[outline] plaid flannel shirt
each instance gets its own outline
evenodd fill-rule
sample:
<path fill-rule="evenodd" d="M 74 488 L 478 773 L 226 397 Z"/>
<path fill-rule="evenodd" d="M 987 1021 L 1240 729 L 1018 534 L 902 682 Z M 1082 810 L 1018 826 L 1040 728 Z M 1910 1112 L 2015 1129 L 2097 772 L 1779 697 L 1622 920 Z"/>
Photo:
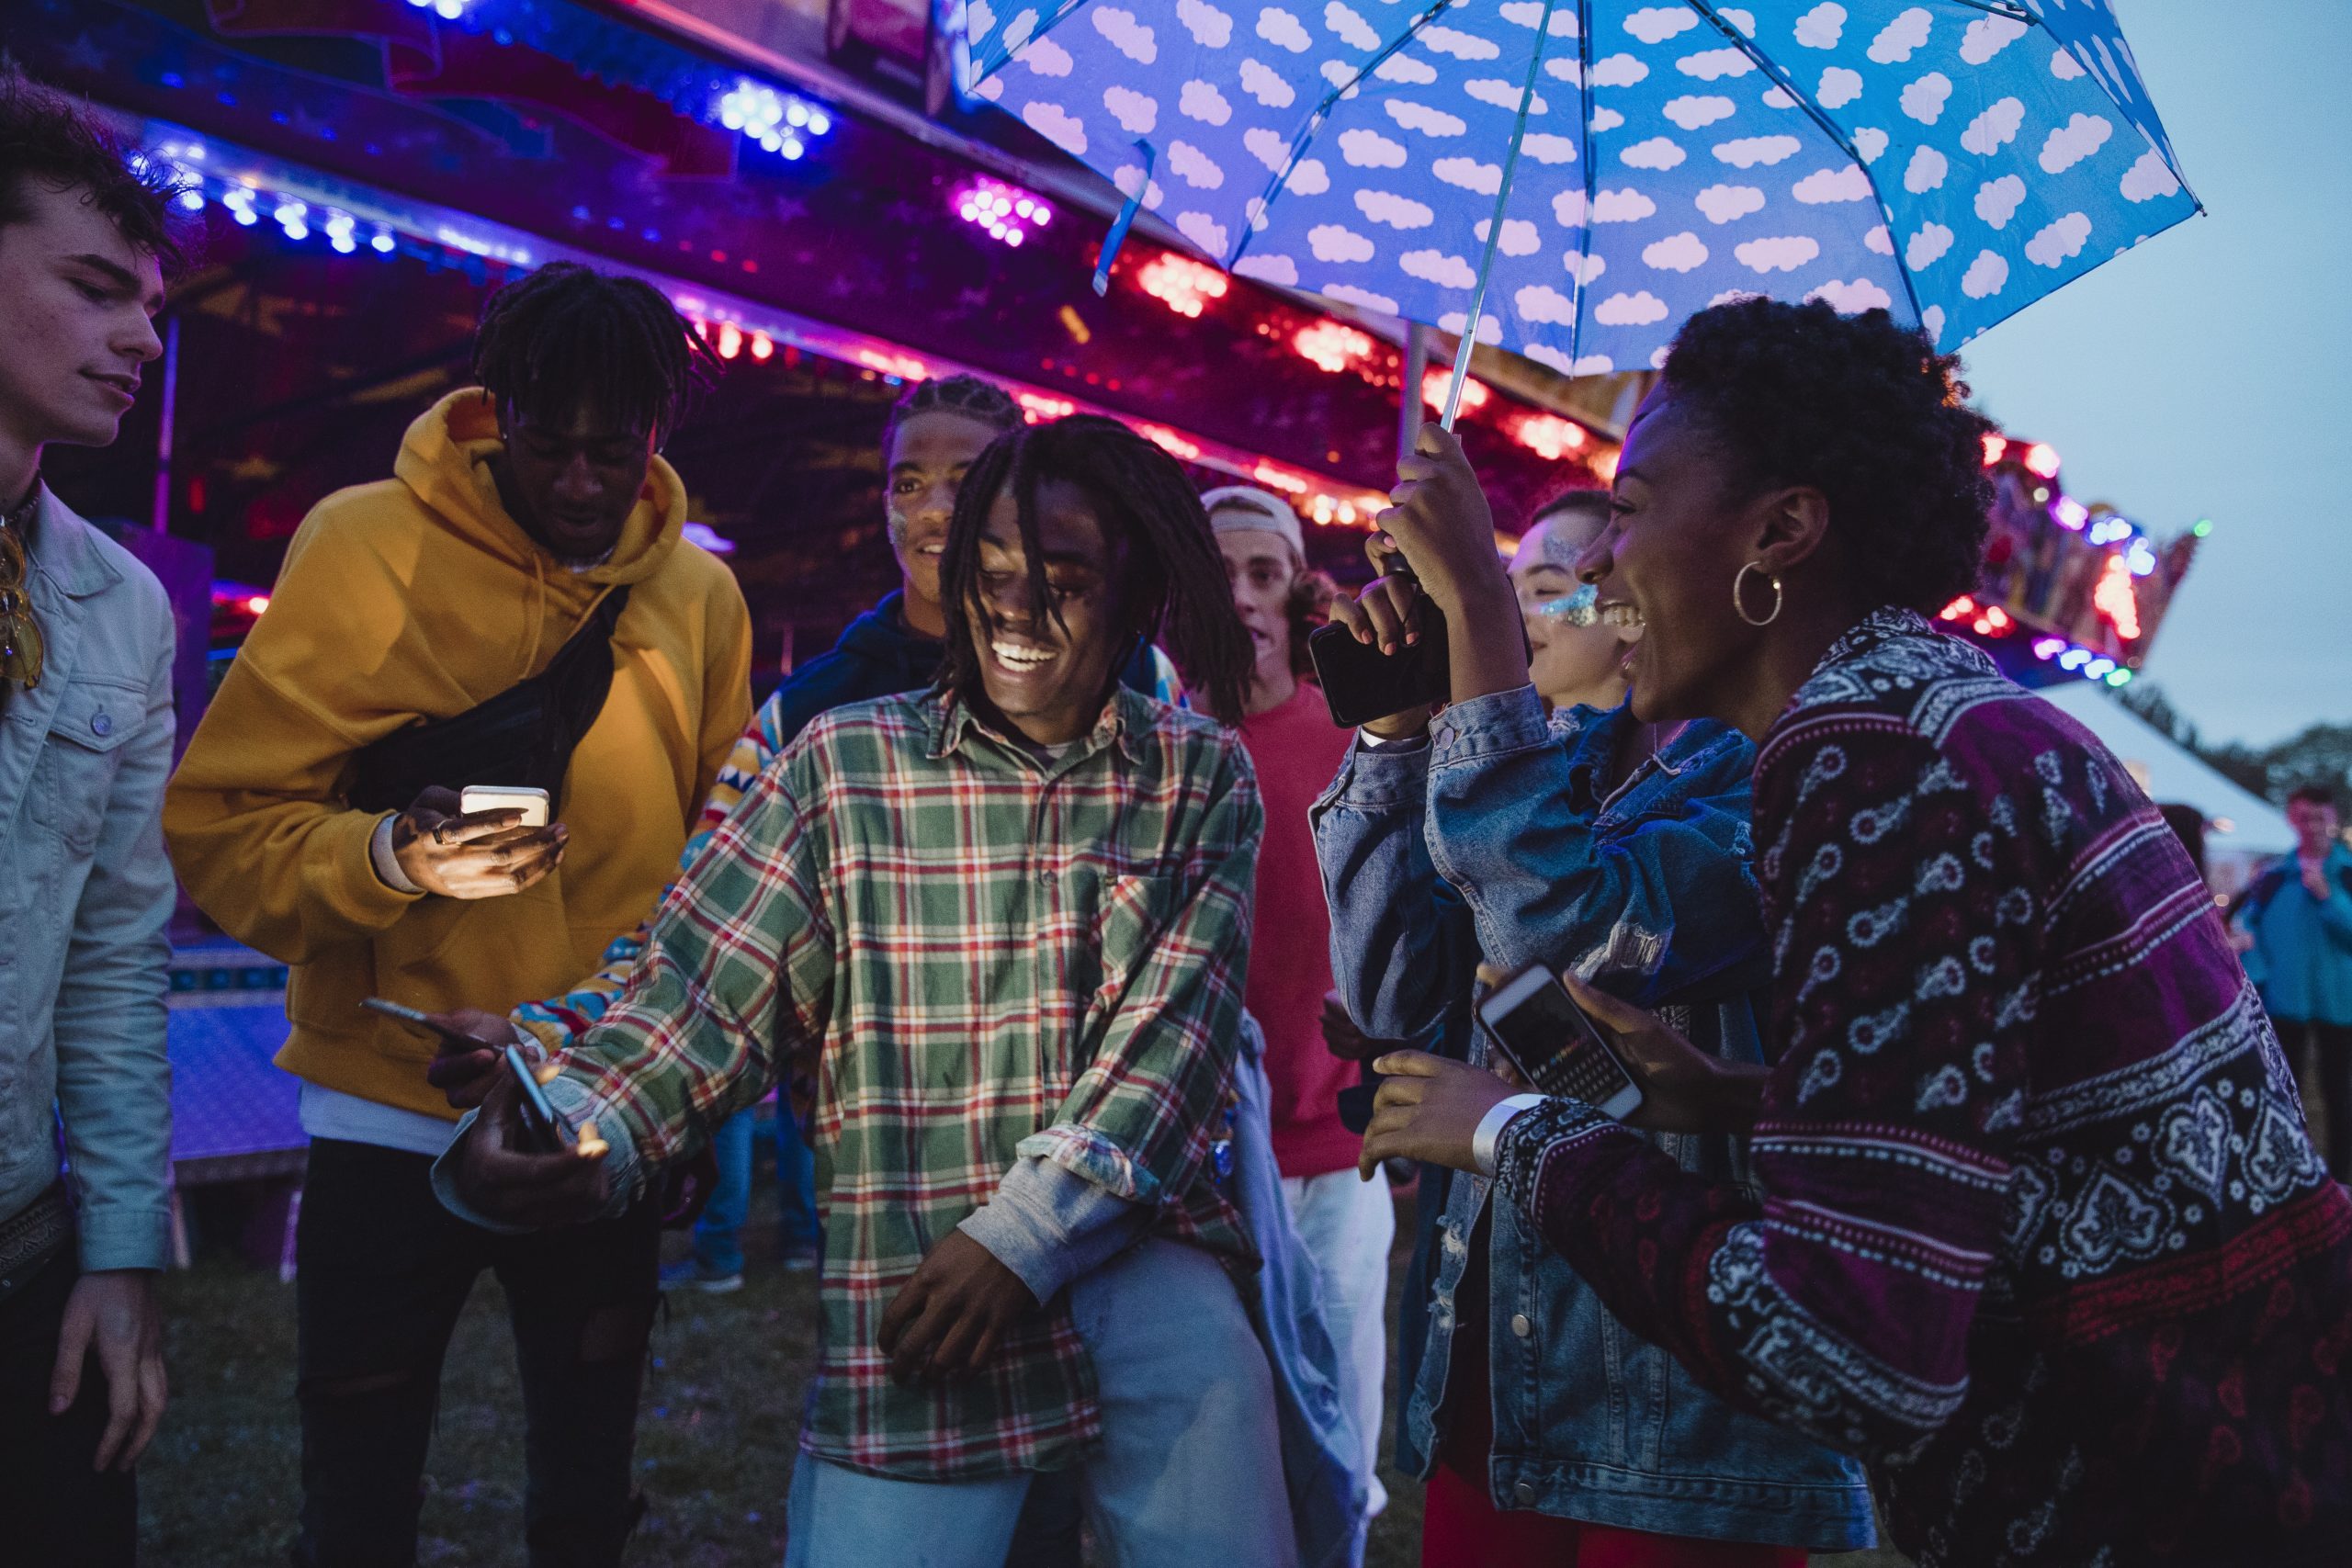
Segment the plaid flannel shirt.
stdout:
<path fill-rule="evenodd" d="M 1094 1377 L 1061 1300 L 1015 1328 L 979 1373 L 959 1383 L 909 1389 L 892 1382 L 875 1342 L 882 1313 L 930 1249 L 991 1195 L 1018 1156 L 1047 1157 L 1119 1196 L 1156 1207 L 1159 1230 L 1248 1267 L 1255 1259 L 1207 1164 L 1239 1037 L 1250 893 L 1263 813 L 1239 740 L 1209 721 L 1120 690 L 1089 736 L 1049 762 L 992 733 L 953 697 L 917 693 L 828 713 L 761 773 L 667 899 L 627 989 L 565 1058 L 567 1074 L 627 1137 L 627 1184 L 679 1156 L 802 1058 L 817 1077 L 816 1142 L 826 1200 L 820 1359 L 803 1450 L 868 1472 L 924 1479 L 970 1478 L 1075 1463 L 1101 1429 Z"/>

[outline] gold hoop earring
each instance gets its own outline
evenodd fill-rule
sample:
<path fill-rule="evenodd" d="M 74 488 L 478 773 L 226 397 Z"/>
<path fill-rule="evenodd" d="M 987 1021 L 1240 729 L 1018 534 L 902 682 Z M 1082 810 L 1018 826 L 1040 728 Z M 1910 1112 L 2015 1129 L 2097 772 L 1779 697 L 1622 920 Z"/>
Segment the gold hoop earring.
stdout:
<path fill-rule="evenodd" d="M 1784 604 L 1784 594 L 1781 581 L 1776 574 L 1766 572 L 1766 579 L 1774 595 L 1774 602 L 1770 613 L 1760 619 L 1751 616 L 1745 607 L 1743 591 L 1747 573 L 1763 570 L 1759 562 L 1752 561 L 1744 564 L 1736 575 L 1733 589 L 1734 610 L 1746 624 L 1759 628 L 1771 625 L 1781 614 Z"/>

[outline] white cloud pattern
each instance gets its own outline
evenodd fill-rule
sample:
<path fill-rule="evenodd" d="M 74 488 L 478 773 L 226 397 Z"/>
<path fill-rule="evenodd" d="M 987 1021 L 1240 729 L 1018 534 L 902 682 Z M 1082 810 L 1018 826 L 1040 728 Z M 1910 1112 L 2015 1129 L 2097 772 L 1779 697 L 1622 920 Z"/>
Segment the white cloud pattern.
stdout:
<path fill-rule="evenodd" d="M 1266 7 L 1261 11 L 1255 26 L 1255 34 L 1259 39 L 1295 54 L 1306 52 L 1313 41 L 1297 16 L 1281 7 Z"/>
<path fill-rule="evenodd" d="M 1513 298 L 1516 311 L 1522 321 L 1544 324 L 1569 326 L 1575 322 L 1575 302 L 1573 297 L 1547 285 L 1528 285 L 1518 289 Z"/>
<path fill-rule="evenodd" d="M 1861 96 L 1864 84 L 1860 73 L 1847 67 L 1833 66 L 1823 69 L 1815 95 L 1816 100 L 1823 107 L 1834 109 L 1842 107 Z"/>
<path fill-rule="evenodd" d="M 1905 62 L 1927 40 L 1932 26 L 1932 15 L 1923 7 L 1913 6 L 1897 15 L 1876 35 L 1867 51 L 1868 61 L 1882 65 Z"/>
<path fill-rule="evenodd" d="M 1094 29 L 1129 59 L 1140 64 L 1149 65 L 1158 59 L 1154 28 L 1138 21 L 1134 13 L 1121 7 L 1090 7 L 1088 14 Z"/>
<path fill-rule="evenodd" d="M 1996 252 L 1986 250 L 1981 252 L 1963 275 L 1961 285 L 1962 293 L 1971 299 L 1984 299 L 1999 292 L 2006 284 L 2009 270 L 2007 261 Z"/>
<path fill-rule="evenodd" d="M 1712 82 L 1727 78 L 1736 79 L 1746 75 L 1755 69 L 1754 62 L 1744 51 L 1735 48 L 1725 47 L 1698 53 L 1677 60 L 1677 69 L 1683 73 L 1702 81 Z"/>
<path fill-rule="evenodd" d="M 2080 254 L 2092 230 L 2091 220 L 2085 212 L 2075 211 L 2065 214 L 2034 234 L 2022 248 L 2027 258 L 2041 267 L 2055 267 Z"/>
<path fill-rule="evenodd" d="M 1430 172 L 1442 182 L 1485 196 L 1493 196 L 1500 190 L 1501 170 L 1499 164 L 1486 164 L 1467 156 L 1438 159 L 1431 164 Z"/>
<path fill-rule="evenodd" d="M 1030 102 L 1020 111 L 1023 120 L 1048 141 L 1075 156 L 1082 156 L 1090 144 L 1082 121 L 1058 106 L 1043 102 Z"/>
<path fill-rule="evenodd" d="M 1987 16 L 1971 23 L 1965 30 L 1960 51 L 1961 61 L 1971 66 L 1983 65 L 2030 29 L 2026 23 L 2005 17 Z"/>
<path fill-rule="evenodd" d="M 1197 43 L 1207 48 L 1223 49 L 1229 43 L 1233 28 L 1233 17 L 1204 0 L 1179 0 L 1176 8 L 1178 18 Z"/>
<path fill-rule="evenodd" d="M 1195 210 L 1186 210 L 1177 216 L 1174 226 L 1205 253 L 1221 259 L 1227 253 L 1229 236 L 1226 228 L 1208 214 Z"/>
<path fill-rule="evenodd" d="M 1627 188 L 1598 190 L 1593 201 L 1592 220 L 1597 223 L 1637 221 L 1656 214 L 1657 207 L 1653 200 L 1637 190 Z"/>
<path fill-rule="evenodd" d="M 1405 145 L 1369 129 L 1357 128 L 1340 132 L 1338 141 L 1343 160 L 1351 166 L 1363 168 L 1400 168 L 1406 164 L 1408 154 Z"/>
<path fill-rule="evenodd" d="M 1694 130 L 1732 117 L 1736 113 L 1736 107 L 1730 98 L 1719 96 L 1685 95 L 1669 99 L 1663 107 L 1662 112 L 1667 118 L 1684 130 Z"/>
<path fill-rule="evenodd" d="M 2141 156 L 2123 175 L 2120 185 L 2120 194 L 2134 204 L 2177 194 L 2181 188 L 2180 183 L 2160 153 L 2152 149 Z"/>
<path fill-rule="evenodd" d="M 1642 258 L 1645 265 L 1654 269 L 1687 273 L 1705 264 L 1709 256 L 1709 249 L 1695 232 L 1687 231 L 1653 243 L 1643 249 Z"/>
<path fill-rule="evenodd" d="M 1465 134 L 1469 124 L 1460 117 L 1414 101 L 1389 97 L 1382 105 L 1392 120 L 1401 128 L 1434 137 L 1454 137 Z"/>
<path fill-rule="evenodd" d="M 2038 161 L 2044 173 L 2060 175 L 2099 150 L 2112 135 L 2112 126 L 2105 118 L 2075 112 L 2064 126 L 2052 130 L 2044 141 Z"/>
<path fill-rule="evenodd" d="M 1801 203 L 1814 205 L 1870 199 L 1873 193 L 1868 176 L 1860 165 L 1849 164 L 1835 168 L 1819 169 L 1792 186 L 1792 195 Z"/>
<path fill-rule="evenodd" d="M 1381 41 L 1380 35 L 1363 17 L 1340 0 L 1329 0 L 1324 12 L 1324 22 L 1327 28 L 1352 48 L 1368 52 L 1378 48 Z"/>
<path fill-rule="evenodd" d="M 1244 58 L 1239 67 L 1238 74 L 1241 87 L 1265 107 L 1288 108 L 1296 99 L 1295 90 L 1285 77 L 1253 58 Z"/>
<path fill-rule="evenodd" d="M 1841 314 L 1855 314 L 1867 310 L 1890 308 L 1893 299 L 1884 288 L 1866 278 L 1859 278 L 1850 282 L 1832 279 L 1809 291 L 1804 298 L 1808 301 L 1818 299 L 1828 301 Z"/>
<path fill-rule="evenodd" d="M 1844 6 L 1826 1 L 1813 7 L 1797 19 L 1794 29 L 1795 41 L 1804 47 L 1821 50 L 1834 49 L 1839 43 L 1848 15 Z"/>
<path fill-rule="evenodd" d="M 1159 107 L 1152 97 L 1124 85 L 1113 85 L 1105 90 L 1102 96 L 1103 104 L 1128 134 L 1138 136 L 1146 135 L 1155 130 Z"/>
<path fill-rule="evenodd" d="M 1939 72 L 1930 72 L 1907 85 L 1900 96 L 1899 105 L 1906 116 L 1924 124 L 1932 125 L 1939 119 L 1953 90 L 1951 80 Z"/>
<path fill-rule="evenodd" d="M 1180 109 L 1185 116 L 1213 126 L 1222 126 L 1229 122 L 1233 112 L 1231 106 L 1214 84 L 1199 79 L 1185 82 L 1180 96 Z"/>
<path fill-rule="evenodd" d="M 1821 246 L 1812 235 L 1788 235 L 1759 238 L 1743 243 L 1734 247 L 1734 255 L 1745 265 L 1756 272 L 1792 271 L 1819 257 Z"/>
<path fill-rule="evenodd" d="M 1931 146 L 1922 145 L 1917 148 L 1905 169 L 1903 182 L 1905 189 L 1914 195 L 1920 195 L 1940 187 L 1949 173 L 1949 162 L 1943 154 Z"/>
<path fill-rule="evenodd" d="M 1450 288 L 1469 289 L 1476 286 L 1476 273 L 1465 258 L 1433 249 L 1403 252 L 1397 258 L 1398 267 L 1408 275 Z"/>
<path fill-rule="evenodd" d="M 1654 46 L 1700 25 L 1698 16 L 1686 6 L 1646 7 L 1629 14 L 1623 21 L 1624 29 L 1645 44 Z"/>
<path fill-rule="evenodd" d="M 1803 143 L 1794 136 L 1774 135 L 1734 140 L 1716 144 L 1712 151 L 1717 161 L 1743 169 L 1781 163 L 1802 150 Z"/>
<path fill-rule="evenodd" d="M 1996 101 L 1973 118 L 1961 135 L 1960 141 L 1964 150 L 1981 156 L 1990 156 L 2017 137 L 2022 123 L 2025 109 L 2022 101 L 2012 96 Z"/>
<path fill-rule="evenodd" d="M 1225 178 L 1222 167 L 1204 151 L 1181 139 L 1170 142 L 1166 162 L 1170 171 L 1196 188 L 1216 189 L 1222 186 Z"/>
<path fill-rule="evenodd" d="M 1387 191 L 1359 188 L 1353 197 L 1357 209 L 1367 219 L 1400 230 L 1415 230 L 1429 227 L 1435 222 L 1435 209 L 1422 202 Z"/>
<path fill-rule="evenodd" d="M 1765 192 L 1755 186 L 1717 183 L 1702 190 L 1694 197 L 1694 203 L 1711 222 L 1721 225 L 1761 209 L 1766 204 Z"/>
<path fill-rule="evenodd" d="M 1953 231 L 1942 224 L 1928 222 L 1912 236 L 1905 248 L 1905 262 L 1909 270 L 1917 274 L 1931 265 L 1951 250 L 1954 238 Z"/>
<path fill-rule="evenodd" d="M 1497 249 L 1503 255 L 1509 257 L 1521 257 L 1536 254 L 1543 246 L 1535 223 L 1522 220 L 1506 220 Z M 1482 220 L 1475 226 L 1474 234 L 1483 245 L 1492 226 L 1490 220 Z"/>
<path fill-rule="evenodd" d="M 2022 178 L 2013 173 L 1987 182 L 1981 186 L 1973 202 L 1976 217 L 1996 231 L 2003 229 L 2025 199 L 2027 187 Z"/>
<path fill-rule="evenodd" d="M 1307 235 L 1310 249 L 1317 259 L 1327 263 L 1360 263 L 1371 260 L 1377 250 L 1372 240 L 1339 224 L 1324 224 L 1311 229 Z"/>
<path fill-rule="evenodd" d="M 1685 161 L 1688 155 L 1679 145 L 1668 138 L 1661 136 L 1648 139 L 1623 148 L 1620 153 L 1621 160 L 1630 167 L 1661 171 L 1674 168 Z"/>
<path fill-rule="evenodd" d="M 1608 326 L 1647 325 L 1664 320 L 1669 312 L 1669 306 L 1645 289 L 1631 294 L 1616 293 L 1602 300 L 1594 310 L 1593 318 L 1596 322 Z"/>
<path fill-rule="evenodd" d="M 1576 138 L 1549 133 L 1530 131 L 1523 139 L 1521 145 L 1522 155 L 1544 165 L 1559 165 L 1575 162 L 1577 155 Z"/>

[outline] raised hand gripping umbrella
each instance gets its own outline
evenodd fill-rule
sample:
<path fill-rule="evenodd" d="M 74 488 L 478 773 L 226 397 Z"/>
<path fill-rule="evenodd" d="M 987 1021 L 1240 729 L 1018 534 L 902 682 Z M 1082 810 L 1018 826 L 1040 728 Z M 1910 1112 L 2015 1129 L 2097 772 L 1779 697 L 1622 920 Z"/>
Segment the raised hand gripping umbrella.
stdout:
<path fill-rule="evenodd" d="M 1097 288 L 1137 208 L 1154 210 L 1216 263 L 1237 274 L 1433 325 L 1462 335 L 1443 418 L 1451 426 L 1474 340 L 1502 345 L 1572 376 L 1656 367 L 1681 320 L 1742 293 L 1827 300 L 1843 311 L 1883 307 L 1952 348 L 2098 264 L 2199 210 L 2106 0 L 1757 0 L 1739 7 L 1696 0 L 970 0 L 968 29 L 980 93 L 1114 181 L 1130 200 L 1105 247 Z"/>

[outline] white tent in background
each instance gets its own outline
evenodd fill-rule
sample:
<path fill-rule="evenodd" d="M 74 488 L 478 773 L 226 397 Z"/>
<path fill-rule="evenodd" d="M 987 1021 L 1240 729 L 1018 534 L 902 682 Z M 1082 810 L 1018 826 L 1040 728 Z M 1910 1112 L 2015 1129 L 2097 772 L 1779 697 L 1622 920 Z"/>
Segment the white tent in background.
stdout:
<path fill-rule="evenodd" d="M 2200 810 L 2208 821 L 2207 852 L 2213 883 L 2223 891 L 2235 891 L 2260 860 L 2293 850 L 2297 839 L 2281 810 L 2227 778 L 2091 682 L 2070 680 L 2037 692 L 2086 727 L 2117 755 L 2157 804 L 2188 804 Z"/>

